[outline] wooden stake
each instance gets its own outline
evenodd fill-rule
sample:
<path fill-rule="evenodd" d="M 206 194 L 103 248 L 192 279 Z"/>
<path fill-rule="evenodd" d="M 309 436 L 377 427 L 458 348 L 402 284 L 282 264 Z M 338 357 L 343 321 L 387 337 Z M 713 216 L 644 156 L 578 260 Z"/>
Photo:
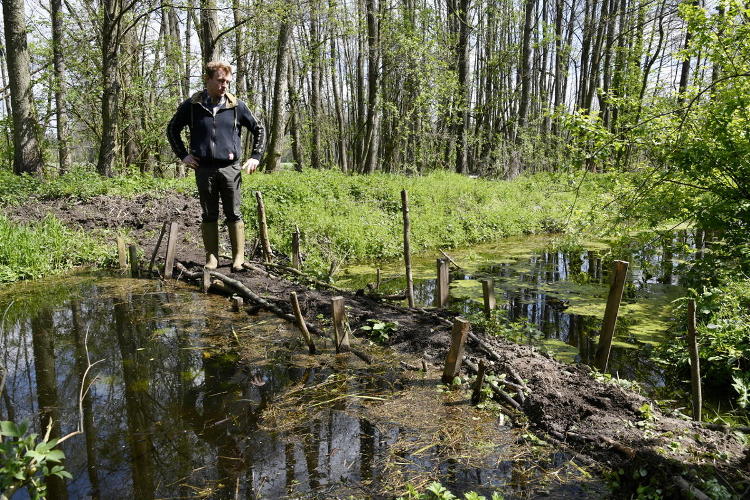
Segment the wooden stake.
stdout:
<path fill-rule="evenodd" d="M 140 274 L 138 254 L 138 249 L 136 245 L 129 245 L 128 249 L 131 267 L 131 276 L 134 278 L 138 278 Z"/>
<path fill-rule="evenodd" d="M 478 369 L 477 377 L 475 382 L 471 399 L 472 404 L 476 405 L 481 402 L 482 398 L 482 388 L 484 380 L 486 369 L 486 365 L 484 361 L 480 361 Z"/>
<path fill-rule="evenodd" d="M 295 323 L 302 335 L 303 339 L 306 343 L 310 354 L 316 354 L 316 349 L 315 345 L 304 320 L 301 310 L 296 292 L 290 292 L 290 300 L 296 321 Z"/>
<path fill-rule="evenodd" d="M 619 309 L 624 287 L 625 278 L 629 263 L 625 261 L 615 260 L 614 273 L 611 283 L 597 349 L 594 364 L 601 372 L 606 372 Z"/>
<path fill-rule="evenodd" d="M 375 288 L 376 290 L 380 288 L 381 282 L 381 269 L 379 268 L 377 268 L 376 273 L 376 281 Z"/>
<path fill-rule="evenodd" d="M 451 334 L 452 341 L 450 350 L 447 355 L 442 380 L 446 384 L 451 383 L 454 378 L 459 374 L 464 352 L 464 347 L 470 328 L 470 323 L 462 318 L 456 318 L 454 322 Z"/>
<path fill-rule="evenodd" d="M 701 421 L 702 403 L 702 396 L 699 354 L 697 339 L 695 299 L 688 300 L 688 334 L 687 339 L 691 365 L 692 406 L 693 410 L 693 419 L 696 421 Z"/>
<path fill-rule="evenodd" d="M 494 310 L 496 306 L 496 301 L 494 289 L 494 279 L 483 279 L 481 281 L 483 290 L 484 308 L 484 313 L 486 318 L 490 319 L 492 314 L 492 310 Z"/>
<path fill-rule="evenodd" d="M 272 251 L 269 239 L 265 208 L 261 191 L 257 191 L 255 192 L 257 203 L 259 230 L 259 237 L 261 241 L 261 245 L 265 262 L 271 262 L 272 258 Z"/>
<path fill-rule="evenodd" d="M 232 306 L 232 310 L 236 312 L 240 312 L 242 309 L 244 305 L 244 300 L 242 297 L 238 296 L 233 296 L 231 299 Z"/>
<path fill-rule="evenodd" d="M 170 226 L 166 252 L 164 273 L 163 274 L 165 278 L 172 278 L 175 256 L 175 251 L 179 225 L 175 222 L 171 222 Z"/>
<path fill-rule="evenodd" d="M 436 298 L 436 304 L 438 308 L 442 308 L 447 305 L 449 296 L 449 263 L 447 259 L 437 259 L 437 275 Z"/>
<path fill-rule="evenodd" d="M 292 235 L 292 267 L 295 269 L 301 269 L 300 246 L 300 234 L 299 229 L 300 228 L 296 227 Z"/>
<path fill-rule="evenodd" d="M 148 272 L 150 275 L 153 271 L 153 268 L 157 254 L 167 229 L 167 224 L 168 223 L 164 222 L 160 231 L 159 237 L 158 237 L 156 245 L 152 253 L 148 268 Z"/>
<path fill-rule="evenodd" d="M 350 345 L 348 332 L 346 328 L 346 315 L 344 305 L 344 297 L 339 296 L 331 298 L 334 333 L 334 340 L 337 353 L 350 351 Z"/>
<path fill-rule="evenodd" d="M 208 293 L 209 289 L 211 285 L 211 277 L 210 270 L 204 267 L 202 276 L 201 289 L 203 293 Z"/>
<path fill-rule="evenodd" d="M 127 253 L 125 243 L 123 238 L 118 235 L 117 238 L 118 260 L 120 269 L 127 269 Z"/>
<path fill-rule="evenodd" d="M 410 226 L 408 202 L 408 194 L 406 190 L 402 190 L 401 193 L 402 202 L 403 224 L 404 255 L 407 286 L 406 287 L 406 292 L 409 308 L 415 308 L 413 285 L 413 281 L 411 263 L 409 234 L 410 236 Z"/>

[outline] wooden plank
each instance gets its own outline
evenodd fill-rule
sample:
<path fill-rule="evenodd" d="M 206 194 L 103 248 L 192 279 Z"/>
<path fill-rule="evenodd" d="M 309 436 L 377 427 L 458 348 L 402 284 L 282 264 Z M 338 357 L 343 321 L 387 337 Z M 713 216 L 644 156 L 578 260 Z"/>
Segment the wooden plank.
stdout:
<path fill-rule="evenodd" d="M 436 301 L 436 306 L 439 308 L 443 308 L 447 305 L 449 297 L 449 261 L 446 259 L 437 259 L 436 263 L 437 267 Z"/>
<path fill-rule="evenodd" d="M 269 238 L 266 215 L 262 194 L 260 191 L 256 191 L 255 194 L 257 202 L 258 219 L 259 229 L 259 236 L 261 243 L 262 250 L 265 262 L 272 262 L 272 251 Z"/>
<path fill-rule="evenodd" d="M 696 421 L 701 421 L 702 415 L 702 401 L 701 376 L 699 354 L 697 339 L 696 316 L 695 300 L 691 298 L 688 302 L 688 334 L 687 339 L 691 365 L 691 378 L 693 419 Z"/>
<path fill-rule="evenodd" d="M 157 254 L 162 242 L 168 226 L 167 222 L 164 222 L 161 228 L 160 233 L 158 237 L 156 245 L 153 250 L 152 255 L 149 262 L 148 271 L 149 275 L 153 272 L 153 268 Z"/>
<path fill-rule="evenodd" d="M 300 232 L 297 226 L 292 234 L 292 267 L 295 269 L 301 269 L 300 244 Z"/>
<path fill-rule="evenodd" d="M 484 279 L 479 281 L 481 281 L 483 290 L 484 308 L 484 313 L 486 318 L 489 319 L 491 318 L 492 312 L 496 307 L 496 300 L 494 288 L 494 279 Z"/>
<path fill-rule="evenodd" d="M 302 335 L 303 339 L 306 343 L 310 354 L 316 354 L 316 348 L 310 333 L 307 327 L 303 317 L 296 292 L 290 292 L 290 300 L 295 318 L 296 322 L 295 323 Z"/>
<path fill-rule="evenodd" d="M 408 201 L 408 194 L 406 190 L 402 190 L 401 193 L 402 203 L 403 225 L 404 257 L 405 263 L 406 285 L 406 294 L 409 307 L 414 308 L 415 306 L 413 286 L 413 281 L 411 261 L 410 250 L 410 225 Z"/>
<path fill-rule="evenodd" d="M 130 262 L 131 266 L 131 277 L 136 278 L 140 277 L 140 272 L 138 254 L 138 247 L 135 245 L 129 245 L 128 249 Z"/>
<path fill-rule="evenodd" d="M 350 345 L 348 331 L 346 327 L 346 316 L 343 296 L 331 297 L 332 315 L 332 319 L 334 330 L 334 340 L 337 353 L 346 352 L 350 350 Z"/>
<path fill-rule="evenodd" d="M 123 238 L 118 235 L 116 239 L 118 254 L 118 258 L 119 268 L 123 270 L 127 268 L 127 252 L 125 243 Z"/>
<path fill-rule="evenodd" d="M 447 384 L 452 382 L 455 377 L 459 374 L 464 353 L 465 342 L 468 336 L 470 328 L 470 323 L 462 318 L 455 318 L 451 334 L 451 347 L 446 357 L 445 367 L 442 377 L 442 381 Z"/>
<path fill-rule="evenodd" d="M 614 263 L 614 272 L 609 292 L 602 326 L 595 358 L 594 366 L 603 373 L 607 368 L 609 357 L 621 300 L 624 288 L 625 279 L 629 263 L 625 261 L 616 260 Z"/>
<path fill-rule="evenodd" d="M 177 222 L 171 222 L 169 228 L 169 234 L 167 242 L 164 273 L 163 274 L 165 279 L 172 278 L 175 258 L 176 246 L 179 226 Z"/>

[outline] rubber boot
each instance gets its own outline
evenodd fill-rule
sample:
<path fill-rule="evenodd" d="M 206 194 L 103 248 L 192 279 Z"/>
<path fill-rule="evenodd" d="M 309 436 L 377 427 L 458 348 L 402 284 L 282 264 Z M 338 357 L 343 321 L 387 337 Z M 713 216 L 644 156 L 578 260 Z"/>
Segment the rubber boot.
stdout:
<path fill-rule="evenodd" d="M 206 254 L 206 262 L 205 267 L 208 269 L 215 270 L 218 265 L 219 241 L 219 235 L 218 222 L 203 222 L 201 226 L 202 235 L 204 247 Z"/>
<path fill-rule="evenodd" d="M 232 265 L 232 272 L 237 272 L 243 270 L 245 243 L 244 221 L 237 221 L 228 224 L 228 228 L 232 251 L 232 256 L 233 260 Z"/>

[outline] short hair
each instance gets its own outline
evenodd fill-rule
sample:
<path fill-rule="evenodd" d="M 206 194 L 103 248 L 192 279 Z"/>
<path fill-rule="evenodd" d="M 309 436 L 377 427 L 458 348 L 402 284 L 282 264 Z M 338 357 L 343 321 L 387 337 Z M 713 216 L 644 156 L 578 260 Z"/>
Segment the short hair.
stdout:
<path fill-rule="evenodd" d="M 231 66 L 227 63 L 223 61 L 209 61 L 205 66 L 205 75 L 209 78 L 213 78 L 216 72 L 221 69 L 231 76 L 232 70 Z"/>

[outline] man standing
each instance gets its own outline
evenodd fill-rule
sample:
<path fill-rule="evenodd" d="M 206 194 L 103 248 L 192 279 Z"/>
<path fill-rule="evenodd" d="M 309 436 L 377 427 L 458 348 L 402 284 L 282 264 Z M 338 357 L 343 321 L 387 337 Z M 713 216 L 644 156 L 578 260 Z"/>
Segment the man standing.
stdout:
<path fill-rule="evenodd" d="M 227 63 L 212 61 L 205 66 L 205 89 L 194 94 L 179 106 L 167 129 L 167 134 L 172 150 L 183 163 L 194 170 L 202 209 L 202 235 L 206 256 L 205 268 L 216 269 L 218 262 L 219 240 L 218 220 L 220 199 L 222 204 L 232 247 L 232 272 L 240 271 L 244 262 L 244 224 L 240 213 L 242 170 L 251 175 L 257 167 L 265 147 L 265 131 L 244 102 L 227 92 L 232 76 L 232 69 Z M 251 156 L 240 168 L 241 140 L 241 129 L 244 125 L 254 137 Z M 187 126 L 190 132 L 190 151 L 186 149 L 179 133 Z"/>

